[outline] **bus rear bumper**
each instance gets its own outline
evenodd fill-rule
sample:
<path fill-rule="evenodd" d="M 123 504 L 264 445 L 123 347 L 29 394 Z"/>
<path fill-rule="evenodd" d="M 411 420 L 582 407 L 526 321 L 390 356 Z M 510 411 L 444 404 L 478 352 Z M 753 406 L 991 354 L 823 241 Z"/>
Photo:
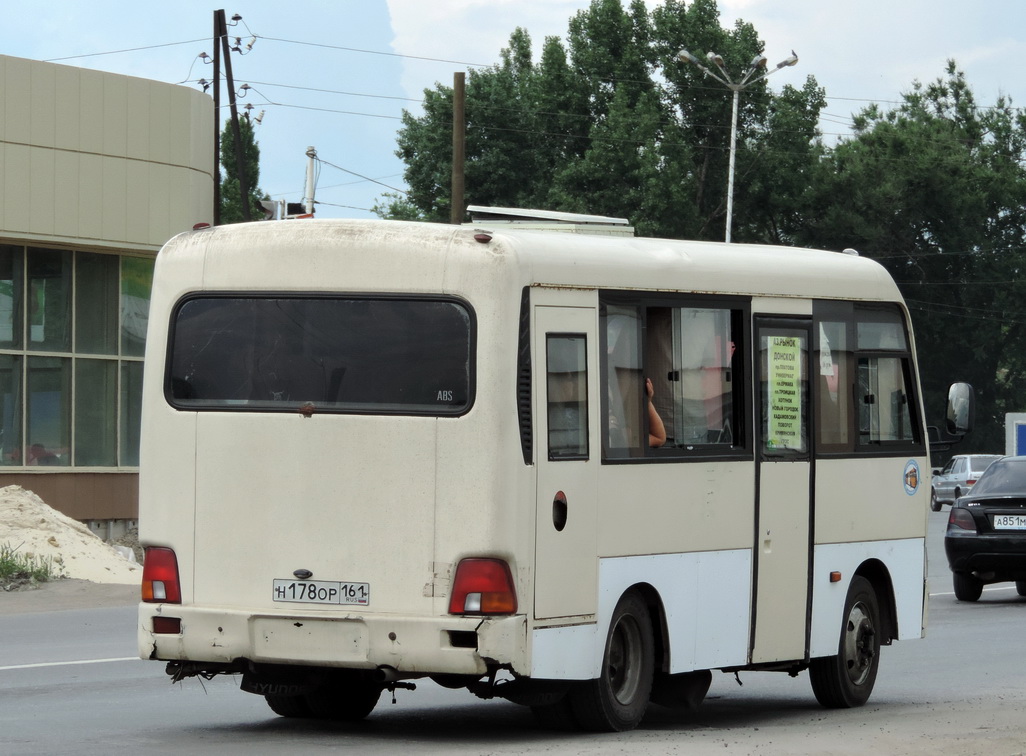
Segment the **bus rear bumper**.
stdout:
<path fill-rule="evenodd" d="M 440 674 L 483 675 L 493 668 L 503 666 L 516 671 L 527 669 L 526 619 L 523 615 L 495 618 L 446 616 L 430 617 L 349 613 L 337 615 L 268 612 L 263 613 L 166 604 L 139 604 L 138 651 L 143 659 L 191 662 L 194 668 L 208 662 L 213 670 L 245 659 L 254 663 L 394 671 L 404 676 Z M 168 633 L 167 619 L 180 621 L 169 626 L 180 631 Z M 165 632 L 155 632 L 154 618 L 161 618 L 156 625 Z"/>

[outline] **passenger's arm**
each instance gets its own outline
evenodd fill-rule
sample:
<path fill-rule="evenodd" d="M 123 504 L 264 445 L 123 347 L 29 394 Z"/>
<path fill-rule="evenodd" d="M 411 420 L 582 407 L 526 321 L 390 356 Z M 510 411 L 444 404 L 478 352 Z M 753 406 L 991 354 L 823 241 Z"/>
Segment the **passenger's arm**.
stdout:
<path fill-rule="evenodd" d="M 645 388 L 647 396 L 647 406 L 649 429 L 649 446 L 654 448 L 662 446 L 666 441 L 667 438 L 664 424 L 652 401 L 654 394 L 654 388 L 650 379 L 646 378 Z"/>

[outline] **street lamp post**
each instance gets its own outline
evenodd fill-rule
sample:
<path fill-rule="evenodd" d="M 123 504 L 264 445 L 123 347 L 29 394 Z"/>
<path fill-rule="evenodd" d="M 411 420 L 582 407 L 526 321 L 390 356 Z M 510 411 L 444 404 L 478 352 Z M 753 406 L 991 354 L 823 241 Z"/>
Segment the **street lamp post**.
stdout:
<path fill-rule="evenodd" d="M 719 70 L 720 74 L 716 73 L 701 62 L 701 60 L 687 50 L 681 50 L 677 56 L 679 60 L 693 64 L 705 73 L 728 88 L 732 93 L 732 116 L 729 157 L 725 240 L 728 244 L 731 240 L 736 140 L 739 102 L 739 95 L 742 90 L 760 81 L 781 68 L 797 65 L 798 57 L 794 52 L 778 64 L 773 70 L 766 71 L 767 61 L 766 57 L 760 54 L 753 58 L 744 76 L 736 84 L 725 69 L 723 58 L 719 55 L 712 52 L 707 53 L 706 59 Z"/>

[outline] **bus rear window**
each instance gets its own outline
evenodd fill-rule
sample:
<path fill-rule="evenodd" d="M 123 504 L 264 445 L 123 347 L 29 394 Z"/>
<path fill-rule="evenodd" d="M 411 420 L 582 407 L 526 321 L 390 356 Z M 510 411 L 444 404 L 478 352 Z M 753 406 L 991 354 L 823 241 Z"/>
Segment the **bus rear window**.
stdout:
<path fill-rule="evenodd" d="M 458 301 L 439 299 L 368 298 L 214 295 L 183 300 L 173 315 L 165 392 L 171 404 L 182 409 L 262 411 L 296 411 L 312 405 L 312 410 L 344 413 L 458 415 L 469 409 L 472 398 L 473 321 L 468 306 Z"/>

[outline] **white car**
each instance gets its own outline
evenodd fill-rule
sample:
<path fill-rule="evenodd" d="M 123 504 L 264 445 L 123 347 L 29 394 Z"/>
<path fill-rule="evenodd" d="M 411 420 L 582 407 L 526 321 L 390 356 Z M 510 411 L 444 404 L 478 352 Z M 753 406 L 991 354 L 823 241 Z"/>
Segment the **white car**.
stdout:
<path fill-rule="evenodd" d="M 958 455 L 951 458 L 943 469 L 934 469 L 932 478 L 931 507 L 932 511 L 939 511 L 942 504 L 953 504 L 959 497 L 967 495 L 980 476 L 994 461 L 1001 459 L 1002 455 L 972 454 L 974 455 Z"/>

